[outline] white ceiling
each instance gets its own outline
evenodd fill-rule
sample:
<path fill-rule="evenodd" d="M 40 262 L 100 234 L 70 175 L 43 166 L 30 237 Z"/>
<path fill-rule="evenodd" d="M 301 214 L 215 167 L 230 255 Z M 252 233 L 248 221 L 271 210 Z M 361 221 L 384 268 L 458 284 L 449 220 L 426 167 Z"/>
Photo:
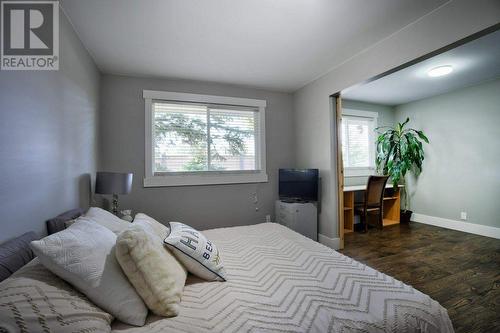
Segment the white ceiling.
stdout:
<path fill-rule="evenodd" d="M 102 72 L 119 74 L 190 79 L 237 84 L 282 91 L 293 91 L 316 79 L 356 54 L 437 8 L 447 0 L 271 0 L 142 0 L 62 0 L 61 5 Z"/>
<path fill-rule="evenodd" d="M 343 98 L 348 99 L 387 105 L 397 105 L 437 95 L 500 77 L 500 31 L 497 31 L 451 50 L 372 82 L 350 88 L 342 93 Z M 451 74 L 440 77 L 428 77 L 427 70 L 441 65 L 451 65 L 454 69 Z"/>

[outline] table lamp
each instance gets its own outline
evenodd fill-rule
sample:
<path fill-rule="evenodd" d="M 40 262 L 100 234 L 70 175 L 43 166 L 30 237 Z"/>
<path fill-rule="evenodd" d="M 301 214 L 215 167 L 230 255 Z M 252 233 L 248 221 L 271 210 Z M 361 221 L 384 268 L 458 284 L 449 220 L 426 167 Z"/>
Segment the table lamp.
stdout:
<path fill-rule="evenodd" d="M 95 194 L 113 194 L 112 206 L 112 210 L 113 214 L 118 215 L 118 194 L 127 194 L 131 192 L 133 176 L 133 174 L 131 173 L 99 172 L 97 172 L 96 179 L 96 183 Z"/>

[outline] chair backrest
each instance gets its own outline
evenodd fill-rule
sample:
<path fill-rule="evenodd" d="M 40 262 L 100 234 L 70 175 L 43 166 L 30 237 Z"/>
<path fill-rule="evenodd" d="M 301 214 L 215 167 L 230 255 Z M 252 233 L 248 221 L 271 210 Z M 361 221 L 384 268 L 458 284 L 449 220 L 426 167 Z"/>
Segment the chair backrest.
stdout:
<path fill-rule="evenodd" d="M 383 203 L 383 197 L 386 184 L 389 177 L 387 176 L 370 176 L 368 179 L 365 202 L 367 206 L 377 206 Z"/>

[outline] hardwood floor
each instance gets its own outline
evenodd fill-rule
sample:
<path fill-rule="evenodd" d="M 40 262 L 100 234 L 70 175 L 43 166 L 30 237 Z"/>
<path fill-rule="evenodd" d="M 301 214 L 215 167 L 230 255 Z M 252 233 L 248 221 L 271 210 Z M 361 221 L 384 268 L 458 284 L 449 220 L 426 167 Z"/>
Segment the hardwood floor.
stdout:
<path fill-rule="evenodd" d="M 447 309 L 456 332 L 500 332 L 500 240 L 412 222 L 410 225 L 404 224 L 387 227 L 382 230 L 371 229 L 365 234 L 357 232 L 345 235 L 345 248 L 341 252 L 359 261 L 400 280 L 429 295 Z"/>

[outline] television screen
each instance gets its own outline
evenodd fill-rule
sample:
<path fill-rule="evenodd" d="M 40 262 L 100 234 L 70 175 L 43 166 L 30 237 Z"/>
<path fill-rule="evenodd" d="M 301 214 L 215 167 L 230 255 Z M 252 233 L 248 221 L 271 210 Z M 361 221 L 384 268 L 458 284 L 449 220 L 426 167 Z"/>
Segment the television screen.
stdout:
<path fill-rule="evenodd" d="M 318 201 L 318 189 L 319 173 L 318 169 L 279 169 L 279 195 L 280 199 L 294 201 Z"/>

